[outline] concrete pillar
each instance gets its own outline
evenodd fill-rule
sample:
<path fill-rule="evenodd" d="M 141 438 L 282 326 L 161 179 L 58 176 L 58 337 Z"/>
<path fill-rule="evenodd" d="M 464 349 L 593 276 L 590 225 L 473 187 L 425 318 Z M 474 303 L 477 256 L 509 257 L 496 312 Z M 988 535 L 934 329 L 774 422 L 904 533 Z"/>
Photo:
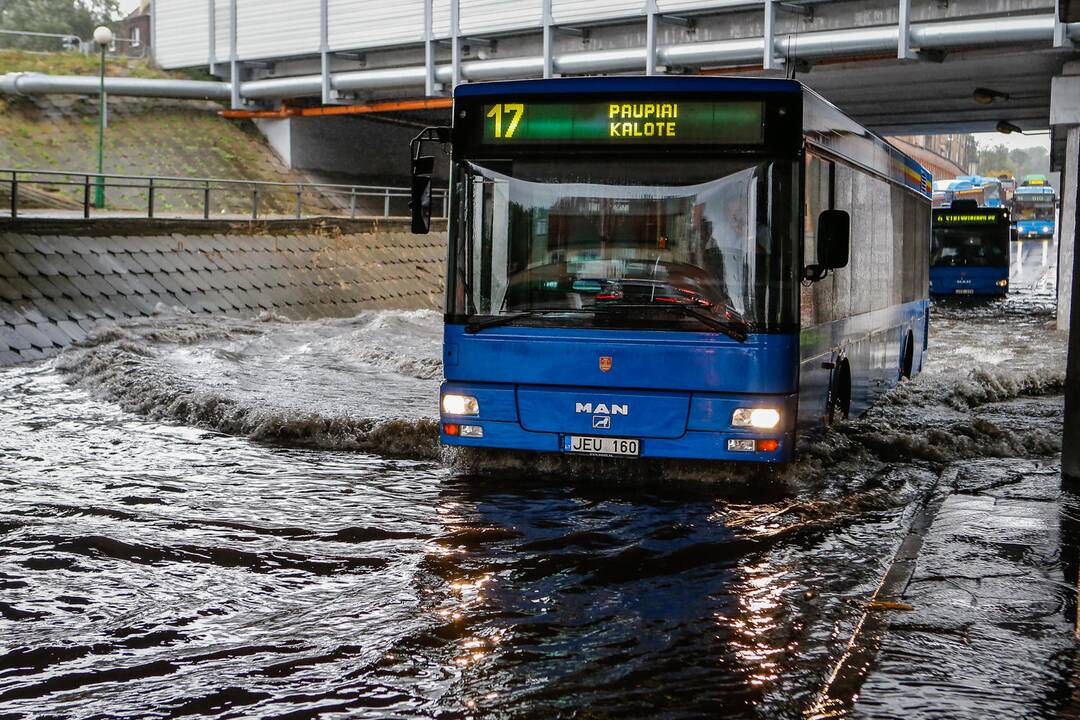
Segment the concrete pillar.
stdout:
<path fill-rule="evenodd" d="M 1059 234 L 1058 309 L 1058 328 L 1069 332 L 1068 354 L 1065 393 L 1065 418 L 1063 432 L 1062 476 L 1069 481 L 1080 482 L 1080 251 L 1080 162 L 1080 74 L 1066 75 L 1053 79 L 1051 107 L 1051 124 L 1059 131 L 1067 131 L 1067 148 L 1062 176 L 1061 209 Z M 1066 67 L 1066 73 L 1080 71 L 1075 63 Z"/>
<path fill-rule="evenodd" d="M 1072 291 L 1072 271 L 1077 223 L 1076 190 L 1079 181 L 1077 155 L 1080 151 L 1080 63 L 1067 63 L 1062 75 L 1052 80 L 1050 123 L 1058 133 L 1067 133 L 1067 148 L 1065 161 L 1061 176 L 1061 213 L 1058 231 L 1059 243 L 1057 324 L 1059 330 L 1068 330 L 1070 322 Z"/>
<path fill-rule="evenodd" d="M 1063 436 L 1062 477 L 1071 482 L 1080 483 L 1080 252 L 1075 251 L 1080 245 L 1080 224 L 1077 220 L 1077 211 L 1080 206 L 1080 185 L 1077 181 L 1080 162 L 1080 127 L 1074 127 L 1069 132 L 1069 153 L 1066 159 L 1066 176 L 1072 175 L 1072 184 L 1066 182 L 1063 189 L 1062 218 L 1068 213 L 1071 219 L 1069 266 L 1071 272 L 1067 287 L 1071 292 L 1069 308 L 1070 328 L 1065 389 L 1065 417 Z M 1063 252 L 1060 262 L 1065 262 L 1065 256 Z M 1059 323 L 1062 316 L 1059 307 Z M 1060 235 L 1064 239 L 1064 231 Z"/>
<path fill-rule="evenodd" d="M 254 123 L 266 138 L 274 152 L 289 168 L 293 168 L 291 143 L 292 127 L 292 119 L 287 118 L 283 119 L 255 119 Z"/>

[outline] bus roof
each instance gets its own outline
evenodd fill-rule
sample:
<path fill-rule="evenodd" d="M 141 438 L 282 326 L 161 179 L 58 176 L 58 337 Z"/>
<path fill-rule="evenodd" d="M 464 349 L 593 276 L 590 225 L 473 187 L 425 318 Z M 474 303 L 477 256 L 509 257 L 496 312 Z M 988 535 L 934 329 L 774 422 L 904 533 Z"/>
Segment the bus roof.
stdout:
<path fill-rule="evenodd" d="M 721 76 L 613 76 L 503 81 L 461 84 L 454 89 L 454 97 L 466 98 L 513 94 L 540 94 L 563 95 L 577 93 L 660 92 L 740 93 L 747 92 L 801 95 L 803 103 L 803 130 L 806 141 L 863 168 L 894 180 L 927 197 L 932 193 L 932 176 L 925 168 L 872 132 L 859 125 L 818 94 L 798 81 L 776 78 L 749 78 Z"/>
<path fill-rule="evenodd" d="M 933 182 L 933 188 L 936 190 L 948 190 L 969 189 L 974 187 L 971 182 L 965 179 L 959 179 L 955 178 L 951 179 L 937 180 Z"/>
<path fill-rule="evenodd" d="M 756 92 L 798 94 L 802 91 L 802 84 L 796 81 L 774 78 L 757 78 L 690 76 L 598 76 L 586 77 L 483 82 L 458 85 L 454 91 L 454 97 L 478 97 L 519 93 L 542 94 L 669 91 L 690 92 L 732 92 L 749 91 Z"/>

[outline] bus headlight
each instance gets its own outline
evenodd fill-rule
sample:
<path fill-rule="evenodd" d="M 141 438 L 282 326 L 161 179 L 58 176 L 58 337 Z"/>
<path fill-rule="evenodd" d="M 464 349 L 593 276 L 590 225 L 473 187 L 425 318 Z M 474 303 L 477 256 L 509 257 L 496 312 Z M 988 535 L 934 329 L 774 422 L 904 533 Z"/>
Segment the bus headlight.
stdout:
<path fill-rule="evenodd" d="M 450 415 L 479 415 L 479 405 L 475 397 L 465 395 L 448 393 L 442 396 L 442 409 L 445 414 Z"/>
<path fill-rule="evenodd" d="M 1009 283 L 1009 281 L 1005 279 L 1001 279 L 996 282 L 998 287 L 1007 287 Z"/>
<path fill-rule="evenodd" d="M 779 424 L 781 416 L 779 411 L 773 408 L 739 408 L 734 411 L 732 419 L 732 425 L 736 427 L 751 427 L 761 429 L 770 429 L 774 428 Z"/>

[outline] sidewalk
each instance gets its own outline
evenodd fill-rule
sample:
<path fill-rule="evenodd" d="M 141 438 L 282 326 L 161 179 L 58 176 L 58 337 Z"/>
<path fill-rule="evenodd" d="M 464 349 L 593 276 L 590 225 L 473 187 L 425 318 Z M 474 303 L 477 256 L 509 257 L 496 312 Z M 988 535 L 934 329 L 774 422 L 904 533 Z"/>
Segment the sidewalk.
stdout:
<path fill-rule="evenodd" d="M 948 494 L 925 535 L 911 579 L 901 597 L 903 603 L 890 610 L 883 639 L 853 711 L 856 717 L 887 718 L 1010 718 L 1060 716 L 1070 701 L 1075 648 L 1076 565 L 1080 551 L 1080 497 L 1060 489 L 1060 459 L 1041 461 L 1010 458 L 966 462 L 958 468 L 954 487 L 938 489 Z"/>

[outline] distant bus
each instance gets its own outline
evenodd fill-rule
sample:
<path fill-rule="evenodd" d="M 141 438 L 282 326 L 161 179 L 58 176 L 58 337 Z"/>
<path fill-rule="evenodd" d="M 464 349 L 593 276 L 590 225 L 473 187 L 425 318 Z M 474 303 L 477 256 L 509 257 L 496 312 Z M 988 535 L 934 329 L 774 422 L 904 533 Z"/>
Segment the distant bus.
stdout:
<path fill-rule="evenodd" d="M 466 84 L 455 89 L 452 129 L 428 129 L 414 140 L 414 230 L 428 229 L 432 157 L 423 153 L 425 141 L 451 142 L 452 177 L 440 432 L 446 445 L 584 455 L 777 462 L 792 459 L 798 431 L 868 409 L 879 393 L 920 370 L 927 337 L 931 176 L 914 162 L 795 80 L 710 77 L 595 77 Z"/>
<path fill-rule="evenodd" d="M 1008 293 L 1011 222 L 1008 209 L 971 206 L 959 203 L 951 209 L 934 209 L 930 267 L 930 293 L 934 296 L 967 295 L 985 295 L 1000 296 Z"/>
<path fill-rule="evenodd" d="M 950 207 L 953 201 L 957 197 L 956 180 L 934 180 L 932 183 L 932 208 L 945 208 Z"/>
<path fill-rule="evenodd" d="M 1017 188 L 1013 200 L 1013 218 L 1015 222 L 1015 238 L 1020 239 L 1050 239 L 1055 236 L 1056 224 L 1056 192 L 1050 184 L 1025 184 Z M 1039 178 L 1043 176 L 1027 176 Z"/>
<path fill-rule="evenodd" d="M 952 179 L 934 181 L 933 186 L 932 204 L 934 208 L 950 207 L 955 200 L 972 201 L 981 206 L 994 207 L 1001 207 L 1005 205 L 1006 194 L 1001 182 L 998 178 L 978 176 L 962 176 Z"/>
<path fill-rule="evenodd" d="M 1018 184 L 1011 174 L 1000 172 L 992 172 L 989 176 L 996 177 L 1002 189 L 1003 201 L 1003 206 L 1011 208 L 1013 196 Z"/>
<path fill-rule="evenodd" d="M 1031 174 L 1023 177 L 1020 184 L 1021 187 L 1033 187 L 1046 186 L 1051 185 L 1045 175 L 1037 174 Z"/>

